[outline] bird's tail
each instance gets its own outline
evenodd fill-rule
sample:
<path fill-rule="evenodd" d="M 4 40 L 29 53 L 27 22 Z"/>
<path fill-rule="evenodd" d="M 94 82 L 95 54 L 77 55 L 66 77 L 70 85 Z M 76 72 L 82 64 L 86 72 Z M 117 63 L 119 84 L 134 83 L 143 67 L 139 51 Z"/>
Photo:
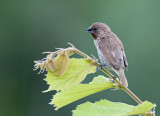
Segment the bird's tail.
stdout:
<path fill-rule="evenodd" d="M 121 69 L 115 72 L 118 74 L 118 75 L 123 86 L 124 85 L 126 87 L 128 87 L 128 82 L 125 75 L 124 70 L 125 69 Z"/>

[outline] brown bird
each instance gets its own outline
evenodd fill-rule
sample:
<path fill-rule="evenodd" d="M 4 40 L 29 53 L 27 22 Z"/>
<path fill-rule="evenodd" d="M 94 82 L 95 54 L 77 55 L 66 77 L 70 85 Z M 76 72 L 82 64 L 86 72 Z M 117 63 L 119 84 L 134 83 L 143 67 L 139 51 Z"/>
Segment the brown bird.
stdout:
<path fill-rule="evenodd" d="M 93 23 L 86 31 L 91 33 L 92 36 L 94 40 L 94 43 L 97 49 L 98 55 L 102 64 L 102 65 L 107 66 L 108 69 L 111 69 L 115 71 L 115 72 L 119 77 L 121 82 L 124 86 L 128 87 L 128 83 L 124 72 L 124 68 L 127 69 L 128 65 L 127 59 L 125 54 L 123 45 L 121 41 L 110 29 L 106 24 L 102 23 Z"/>

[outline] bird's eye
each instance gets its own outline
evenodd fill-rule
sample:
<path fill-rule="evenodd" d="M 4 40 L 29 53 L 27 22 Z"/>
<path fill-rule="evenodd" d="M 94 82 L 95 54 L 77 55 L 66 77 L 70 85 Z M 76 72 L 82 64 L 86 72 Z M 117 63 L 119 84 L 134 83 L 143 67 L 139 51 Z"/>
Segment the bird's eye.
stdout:
<path fill-rule="evenodd" d="M 98 29 L 95 27 L 92 29 L 95 31 Z"/>

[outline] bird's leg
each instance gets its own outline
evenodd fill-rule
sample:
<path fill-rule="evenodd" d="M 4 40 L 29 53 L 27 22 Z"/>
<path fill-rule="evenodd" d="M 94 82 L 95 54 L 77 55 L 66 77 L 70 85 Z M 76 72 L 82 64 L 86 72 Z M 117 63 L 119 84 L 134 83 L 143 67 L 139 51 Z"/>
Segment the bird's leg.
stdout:
<path fill-rule="evenodd" d="M 102 63 L 97 63 L 101 66 L 99 67 L 97 67 L 97 71 L 101 70 L 102 68 L 102 67 L 106 66 L 106 65 Z"/>
<path fill-rule="evenodd" d="M 114 82 L 117 77 L 114 75 L 113 74 L 113 79 L 111 83 L 115 83 Z"/>

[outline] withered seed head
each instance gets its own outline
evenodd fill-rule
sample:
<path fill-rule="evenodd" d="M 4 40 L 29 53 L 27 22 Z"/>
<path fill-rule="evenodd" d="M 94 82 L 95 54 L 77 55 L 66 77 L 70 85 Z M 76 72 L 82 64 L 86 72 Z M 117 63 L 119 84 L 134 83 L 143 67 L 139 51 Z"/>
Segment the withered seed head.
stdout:
<path fill-rule="evenodd" d="M 46 70 L 46 71 L 50 71 L 49 70 L 55 73 L 58 77 L 62 75 L 63 75 L 66 70 L 69 63 L 69 56 L 73 54 L 74 52 L 75 54 L 76 48 L 72 45 L 73 46 L 65 49 L 62 48 L 54 52 L 43 52 L 48 54 L 47 57 L 42 59 L 43 60 L 34 61 L 35 63 L 33 71 L 34 70 L 38 70 L 36 69 L 40 68 L 40 72 L 37 74 L 42 73 Z"/>

